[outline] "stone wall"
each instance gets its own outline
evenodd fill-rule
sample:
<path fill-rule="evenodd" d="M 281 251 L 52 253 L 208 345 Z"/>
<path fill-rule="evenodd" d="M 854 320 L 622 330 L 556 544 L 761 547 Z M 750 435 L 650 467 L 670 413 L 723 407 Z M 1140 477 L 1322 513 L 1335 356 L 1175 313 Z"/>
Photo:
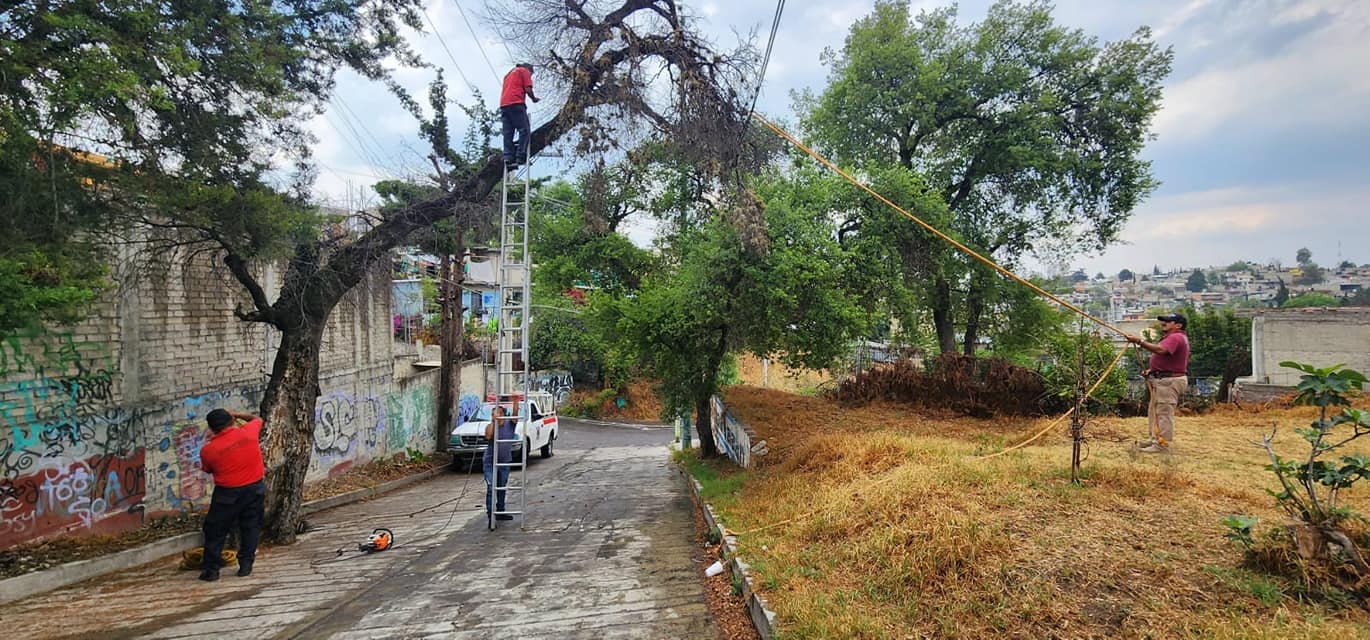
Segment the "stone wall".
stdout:
<path fill-rule="evenodd" d="M 1292 360 L 1322 367 L 1341 364 L 1370 376 L 1370 308 L 1326 308 L 1261 310 L 1252 313 L 1252 335 L 1253 381 L 1262 385 L 1297 386 L 1300 375 L 1297 371 L 1281 367 L 1279 362 Z"/>
<path fill-rule="evenodd" d="M 50 327 L 0 339 L 0 549 L 33 539 L 71 533 L 112 532 L 132 528 L 157 515 L 204 507 L 213 485 L 199 467 L 199 449 L 208 439 L 203 417 L 213 407 L 257 412 L 280 337 L 273 328 L 237 321 L 232 309 L 245 301 L 239 287 L 205 254 L 180 263 L 139 267 L 124 255 L 113 275 L 118 284 L 96 304 L 90 317 L 73 327 Z M 322 479 L 373 459 L 412 449 L 431 453 L 434 447 L 436 371 L 396 381 L 391 353 L 389 272 L 384 266 L 371 274 L 336 307 L 324 335 L 314 449 L 308 480 Z M 279 289 L 280 268 L 269 265 L 256 269 L 268 294 Z"/>

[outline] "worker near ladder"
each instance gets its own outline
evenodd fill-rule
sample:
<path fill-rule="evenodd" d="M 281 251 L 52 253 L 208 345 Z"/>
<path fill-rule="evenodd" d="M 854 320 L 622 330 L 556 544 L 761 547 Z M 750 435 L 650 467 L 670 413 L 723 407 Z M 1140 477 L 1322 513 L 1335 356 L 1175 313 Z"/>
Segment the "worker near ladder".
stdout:
<path fill-rule="evenodd" d="M 1188 369 L 1190 346 L 1185 330 L 1188 321 L 1183 315 L 1175 313 L 1158 316 L 1164 335 L 1159 343 L 1148 342 L 1135 335 L 1125 334 L 1126 339 L 1151 353 L 1149 365 L 1143 372 L 1149 395 L 1148 420 L 1152 438 L 1139 449 L 1147 453 L 1168 453 L 1174 439 L 1174 417 L 1179 400 L 1188 386 Z"/>
<path fill-rule="evenodd" d="M 239 532 L 238 567 L 237 575 L 244 577 L 251 574 L 264 517 L 265 471 L 259 441 L 264 421 L 255 415 L 233 412 L 219 408 L 208 412 L 206 421 L 213 435 L 200 451 L 201 469 L 212 475 L 215 484 L 208 513 L 203 522 L 204 550 L 200 580 L 213 581 L 218 579 L 222 552 L 227 535 L 235 525 Z"/>
<path fill-rule="evenodd" d="M 496 442 L 496 440 L 510 441 L 517 437 L 517 403 L 511 414 L 502 404 L 497 403 L 490 423 L 486 426 L 485 437 L 488 444 L 483 455 L 483 464 L 484 478 L 487 485 L 486 505 L 487 519 L 493 514 L 496 520 L 512 520 L 514 515 L 498 513 L 505 510 L 506 489 L 495 490 L 495 487 L 507 487 L 510 466 L 496 466 L 496 462 L 506 465 L 511 462 L 511 442 Z"/>
<path fill-rule="evenodd" d="M 538 102 L 538 98 L 534 95 L 532 82 L 533 66 L 527 63 L 520 63 L 504 77 L 501 95 L 500 106 L 503 140 L 503 159 L 507 169 L 512 169 L 526 162 L 529 148 L 530 125 L 525 98 Z M 516 148 L 514 137 L 515 130 L 519 133 Z"/>

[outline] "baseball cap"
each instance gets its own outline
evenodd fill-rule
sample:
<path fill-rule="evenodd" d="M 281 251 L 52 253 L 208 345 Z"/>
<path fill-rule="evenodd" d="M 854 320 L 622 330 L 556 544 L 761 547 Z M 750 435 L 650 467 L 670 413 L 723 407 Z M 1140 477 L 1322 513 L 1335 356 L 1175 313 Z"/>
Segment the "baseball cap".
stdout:
<path fill-rule="evenodd" d="M 1187 326 L 1187 321 L 1185 317 L 1178 313 L 1171 313 L 1158 316 L 1156 320 L 1179 323 L 1182 326 Z"/>

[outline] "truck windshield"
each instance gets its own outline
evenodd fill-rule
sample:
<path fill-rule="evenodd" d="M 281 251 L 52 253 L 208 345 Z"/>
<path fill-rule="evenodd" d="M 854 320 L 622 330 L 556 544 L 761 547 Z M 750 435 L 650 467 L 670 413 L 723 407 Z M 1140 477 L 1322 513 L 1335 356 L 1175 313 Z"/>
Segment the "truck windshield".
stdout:
<path fill-rule="evenodd" d="M 467 422 L 489 422 L 492 418 L 492 412 L 493 406 L 489 404 L 482 404 L 477 411 L 477 412 L 467 419 Z"/>

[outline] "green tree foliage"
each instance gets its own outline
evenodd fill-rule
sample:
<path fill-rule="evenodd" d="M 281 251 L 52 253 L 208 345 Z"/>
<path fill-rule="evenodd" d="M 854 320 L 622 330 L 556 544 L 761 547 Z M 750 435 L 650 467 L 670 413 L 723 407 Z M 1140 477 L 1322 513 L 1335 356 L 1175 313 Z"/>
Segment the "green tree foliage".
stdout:
<path fill-rule="evenodd" d="M 615 304 L 626 296 L 635 295 L 643 279 L 658 263 L 651 253 L 634 245 L 614 229 L 626 216 L 620 217 L 613 225 L 605 224 L 600 212 L 590 213 L 585 202 L 599 200 L 595 206 L 618 210 L 629 186 L 619 181 L 597 184 L 593 171 L 574 185 L 558 181 L 539 190 L 533 202 L 530 247 L 537 267 L 534 271 L 534 311 L 532 325 L 531 360 L 536 368 L 564 368 L 577 373 L 577 379 L 598 379 L 607 386 L 616 387 L 627 383 L 637 361 L 630 355 L 621 352 L 614 340 Z"/>
<path fill-rule="evenodd" d="M 842 50 L 824 52 L 823 60 L 832 68 L 828 85 L 821 95 L 804 100 L 805 128 L 821 149 L 841 163 L 873 174 L 893 165 L 916 174 L 952 214 L 947 226 L 978 250 L 1011 265 L 1033 250 L 1049 246 L 1057 254 L 1099 248 L 1113 242 L 1132 209 L 1155 188 L 1148 163 L 1139 157 L 1150 121 L 1159 106 L 1161 82 L 1170 70 L 1171 53 L 1155 44 L 1146 28 L 1121 41 L 1100 45 L 1094 38 L 1056 24 L 1046 2 L 996 2 L 981 23 L 959 26 L 952 8 L 912 15 L 907 1 L 880 1 L 871 14 L 855 22 Z M 939 260 L 908 259 L 928 283 L 925 294 L 942 351 L 955 350 L 959 291 L 963 291 L 964 344 L 972 350 L 978 339 L 989 290 L 1002 286 L 996 278 L 954 256 Z"/>
<path fill-rule="evenodd" d="M 1357 267 L 1354 262 L 1347 260 L 1343 260 L 1338 264 L 1337 269 L 1339 271 L 1353 270 Z"/>
<path fill-rule="evenodd" d="M 1303 285 L 1312 285 L 1321 283 L 1325 281 L 1325 270 L 1316 263 L 1311 261 L 1301 262 L 1299 275 L 1293 279 L 1294 284 Z"/>
<path fill-rule="evenodd" d="M 1306 292 L 1293 297 L 1289 298 L 1280 305 L 1281 308 L 1324 307 L 1334 307 L 1339 306 L 1339 299 L 1330 294 L 1321 292 Z"/>
<path fill-rule="evenodd" d="M 774 175 L 764 178 L 757 188 L 765 209 L 754 213 L 722 210 L 693 231 L 676 237 L 679 262 L 667 270 L 649 275 L 637 297 L 621 301 L 616 329 L 620 340 L 662 381 L 661 393 L 668 417 L 692 410 L 708 412 L 708 399 L 723 383 L 723 366 L 730 351 L 744 350 L 794 366 L 823 369 L 844 354 L 851 340 L 865 333 L 866 315 L 847 293 L 848 283 L 864 281 L 857 271 L 857 258 L 835 241 L 829 215 L 827 183 L 822 180 L 791 182 Z M 759 213 L 764 226 L 762 240 L 738 223 Z M 708 434 L 700 433 L 707 454 L 714 447 Z M 735 206 L 748 206 L 743 196 Z M 763 207 L 760 200 L 750 206 Z"/>
<path fill-rule="evenodd" d="M 1048 336 L 1045 352 L 1045 360 L 1042 372 L 1047 391 L 1061 398 L 1073 398 L 1081 378 L 1080 357 L 1083 349 L 1084 357 L 1083 383 L 1087 387 L 1094 383 L 1116 355 L 1116 349 L 1106 338 L 1086 332 L 1080 333 L 1071 328 Z M 1125 369 L 1119 366 L 1110 371 L 1108 377 L 1090 397 L 1090 411 L 1099 412 L 1113 406 L 1127 394 L 1127 375 Z M 1069 323 L 1069 319 L 1063 319 L 1062 325 Z"/>
<path fill-rule="evenodd" d="M 299 238 L 312 238 L 316 218 L 292 198 L 269 185 L 265 173 L 274 158 L 305 162 L 310 139 L 303 122 L 325 103 L 336 69 L 346 65 L 369 77 L 380 77 L 387 57 L 410 58 L 397 34 L 404 23 L 417 29 L 416 0 L 290 0 L 268 3 L 227 3 L 202 0 L 162 3 L 121 0 L 106 2 L 10 2 L 0 21 L 0 188 L 0 222 L 9 234 L 0 250 L 0 334 L 46 320 L 73 320 L 101 286 L 108 244 L 125 236 L 128 223 L 149 218 L 190 229 L 196 237 L 233 245 L 242 258 L 285 254 Z"/>
<path fill-rule="evenodd" d="M 1205 290 L 1209 284 L 1206 276 L 1201 270 L 1195 269 L 1187 280 L 1185 286 L 1186 290 L 1193 292 L 1201 292 Z"/>
<path fill-rule="evenodd" d="M 1341 302 L 1343 306 L 1354 306 L 1361 307 L 1370 306 L 1370 289 L 1362 288 L 1358 289 L 1351 295 L 1344 298 Z"/>
<path fill-rule="evenodd" d="M 1276 294 L 1272 299 L 1273 304 L 1278 307 L 1282 307 L 1290 298 L 1290 293 L 1282 278 L 1278 280 L 1278 286 Z"/>
<path fill-rule="evenodd" d="M 1136 276 L 1133 272 L 1128 269 L 1122 269 L 1118 275 L 1118 280 L 1121 282 L 1135 281 Z"/>
<path fill-rule="evenodd" d="M 1245 371 L 1238 371 L 1236 375 L 1250 375 L 1250 364 L 1251 322 L 1249 318 L 1238 317 L 1232 309 L 1216 309 L 1209 307 L 1202 310 L 1189 307 L 1180 311 L 1188 319 L 1185 331 L 1190 343 L 1189 374 L 1198 377 L 1221 377 L 1227 373 L 1230 362 L 1237 361 Z"/>
<path fill-rule="evenodd" d="M 1305 247 L 1299 249 L 1296 253 L 1296 261 L 1299 265 L 1303 265 L 1311 260 L 1311 251 Z"/>
<path fill-rule="evenodd" d="M 1239 272 L 1248 271 L 1253 268 L 1251 264 L 1243 260 L 1239 260 L 1229 265 L 1225 269 L 1226 272 Z"/>

